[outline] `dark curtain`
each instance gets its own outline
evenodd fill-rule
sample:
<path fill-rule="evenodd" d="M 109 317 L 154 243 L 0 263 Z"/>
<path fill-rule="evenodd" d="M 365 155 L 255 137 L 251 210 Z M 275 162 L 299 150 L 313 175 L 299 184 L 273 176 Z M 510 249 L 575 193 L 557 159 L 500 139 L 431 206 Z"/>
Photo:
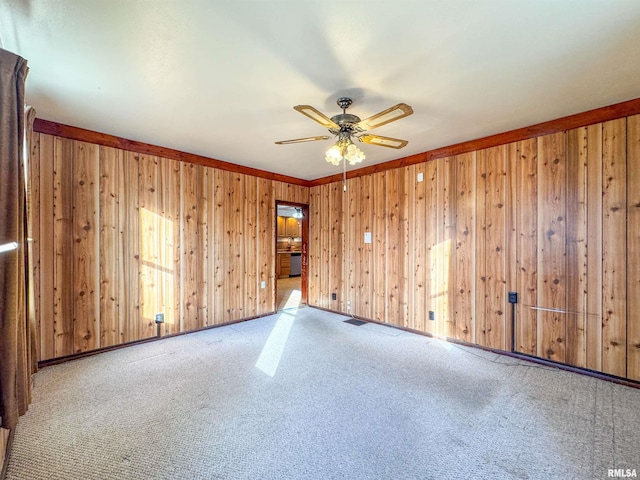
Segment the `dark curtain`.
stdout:
<path fill-rule="evenodd" d="M 28 318 L 26 248 L 26 209 L 24 143 L 25 128 L 24 121 L 24 95 L 27 66 L 26 60 L 10 52 L 0 49 L 0 246 L 17 242 L 18 248 L 0 253 L 0 415 L 2 419 L 2 427 L 12 429 L 16 426 L 19 416 L 25 413 L 30 402 L 32 365 L 31 326 Z"/>

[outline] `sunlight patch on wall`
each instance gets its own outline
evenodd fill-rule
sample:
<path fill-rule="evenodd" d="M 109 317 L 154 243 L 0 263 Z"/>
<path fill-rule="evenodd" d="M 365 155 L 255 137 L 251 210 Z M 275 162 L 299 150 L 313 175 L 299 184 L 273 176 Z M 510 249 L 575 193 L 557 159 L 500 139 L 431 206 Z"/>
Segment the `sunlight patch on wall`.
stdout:
<path fill-rule="evenodd" d="M 164 321 L 168 324 L 175 324 L 179 318 L 176 311 L 176 294 L 174 286 L 174 272 L 175 264 L 173 238 L 174 240 L 174 226 L 173 222 L 145 208 L 140 208 L 140 236 L 141 248 L 140 252 L 141 294 L 141 313 L 143 321 L 153 321 L 156 313 L 164 313 Z"/>
<path fill-rule="evenodd" d="M 447 320 L 449 317 L 449 294 L 450 272 L 451 244 L 450 238 L 433 246 L 430 250 L 430 280 L 432 285 L 436 285 L 430 298 L 429 308 L 434 311 L 436 316 L 434 334 L 439 337 L 446 337 L 450 332 L 446 332 Z"/>

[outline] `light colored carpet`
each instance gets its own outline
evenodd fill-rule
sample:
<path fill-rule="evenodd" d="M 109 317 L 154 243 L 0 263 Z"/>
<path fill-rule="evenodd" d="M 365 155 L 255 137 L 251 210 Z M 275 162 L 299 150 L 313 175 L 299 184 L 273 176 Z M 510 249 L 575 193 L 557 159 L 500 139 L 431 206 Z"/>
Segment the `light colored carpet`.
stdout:
<path fill-rule="evenodd" d="M 373 324 L 354 326 L 343 322 L 345 318 L 307 307 L 247 322 L 137 346 L 47 368 L 36 374 L 33 404 L 18 425 L 6 479 L 432 479 L 555 479 L 607 478 L 608 468 L 640 469 L 640 390 L 467 348 Z"/>

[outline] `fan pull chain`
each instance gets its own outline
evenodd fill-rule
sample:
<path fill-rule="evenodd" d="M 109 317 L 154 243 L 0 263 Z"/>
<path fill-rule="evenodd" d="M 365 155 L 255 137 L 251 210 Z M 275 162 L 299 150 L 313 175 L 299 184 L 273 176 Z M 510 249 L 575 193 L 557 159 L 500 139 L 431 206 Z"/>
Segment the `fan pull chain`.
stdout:
<path fill-rule="evenodd" d="M 346 160 L 347 159 L 343 158 L 343 191 L 345 192 L 347 191 L 346 174 Z"/>

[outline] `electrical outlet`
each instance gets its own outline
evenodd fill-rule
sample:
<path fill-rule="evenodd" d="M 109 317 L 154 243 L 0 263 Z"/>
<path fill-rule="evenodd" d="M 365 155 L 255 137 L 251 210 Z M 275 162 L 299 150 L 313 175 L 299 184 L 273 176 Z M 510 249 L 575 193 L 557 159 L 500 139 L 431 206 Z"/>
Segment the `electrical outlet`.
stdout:
<path fill-rule="evenodd" d="M 350 300 L 347 300 L 347 310 L 350 310 L 351 309 Z"/>
<path fill-rule="evenodd" d="M 264 281 L 261 281 L 260 285 L 261 289 L 265 289 L 266 287 L 266 281 L 262 280 Z"/>
<path fill-rule="evenodd" d="M 428 320 L 435 321 L 435 312 L 433 311 L 429 311 L 428 317 L 430 319 Z"/>
<path fill-rule="evenodd" d="M 514 304 L 518 303 L 518 297 L 517 292 L 508 292 L 508 302 Z"/>
<path fill-rule="evenodd" d="M 155 323 L 158 324 L 164 323 L 164 313 L 157 313 L 155 316 Z"/>
<path fill-rule="evenodd" d="M 331 299 L 333 300 L 337 300 L 337 295 L 336 293 L 332 293 L 331 295 Z"/>

